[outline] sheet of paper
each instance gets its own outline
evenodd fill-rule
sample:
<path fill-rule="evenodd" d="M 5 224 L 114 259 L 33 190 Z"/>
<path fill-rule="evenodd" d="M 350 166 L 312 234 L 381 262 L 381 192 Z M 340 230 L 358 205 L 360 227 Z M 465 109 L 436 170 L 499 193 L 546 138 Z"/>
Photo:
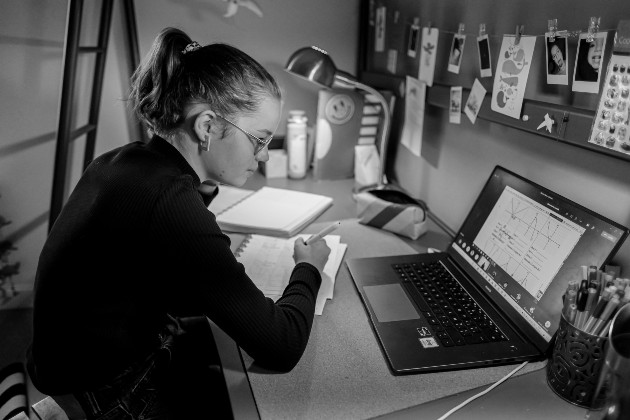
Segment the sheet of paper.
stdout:
<path fill-rule="evenodd" d="M 420 156 L 421 152 L 425 100 L 426 92 L 426 84 L 413 77 L 407 76 L 406 81 L 405 106 L 405 118 L 400 142 L 411 151 L 415 156 Z"/>
<path fill-rule="evenodd" d="M 436 28 L 428 28 L 426 27 L 422 29 L 422 39 L 418 80 L 425 82 L 428 86 L 432 86 L 437 52 L 439 30 Z"/>
<path fill-rule="evenodd" d="M 281 297 L 289 281 L 291 273 L 295 265 L 293 258 L 293 243 L 299 237 L 307 240 L 311 235 L 298 235 L 291 238 L 280 238 L 261 235 L 251 235 L 238 253 L 236 252 L 237 260 L 243 264 L 246 272 L 259 289 L 268 297 L 276 301 Z M 327 244 L 331 249 L 331 253 L 323 271 L 322 282 L 316 303 L 316 314 L 321 315 L 327 299 L 332 299 L 336 277 L 347 248 L 347 244 L 340 244 L 340 235 L 327 235 L 325 239 Z"/>
<path fill-rule="evenodd" d="M 518 45 L 515 41 L 516 37 L 513 35 L 505 35 L 501 47 L 494 83 L 492 95 L 491 109 L 496 112 L 509 116 L 513 118 L 520 119 L 520 115 L 532 57 L 536 40 L 536 36 L 521 36 Z"/>

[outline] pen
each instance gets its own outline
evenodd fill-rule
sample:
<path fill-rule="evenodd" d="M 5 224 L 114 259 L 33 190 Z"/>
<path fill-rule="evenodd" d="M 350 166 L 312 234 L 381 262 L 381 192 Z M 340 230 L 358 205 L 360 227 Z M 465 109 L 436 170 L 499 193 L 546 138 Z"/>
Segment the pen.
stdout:
<path fill-rule="evenodd" d="M 570 304 L 568 309 L 568 313 L 566 317 L 566 321 L 567 320 L 569 324 L 574 325 L 576 316 L 577 308 L 575 304 Z"/>
<path fill-rule="evenodd" d="M 321 231 L 307 239 L 305 243 L 307 245 L 322 238 L 339 227 L 341 223 L 342 222 L 338 221 L 336 222 L 321 230 Z"/>
<path fill-rule="evenodd" d="M 588 297 L 588 285 L 587 287 L 588 281 L 583 279 L 580 289 L 578 290 L 576 302 L 577 308 L 577 313 L 576 315 L 575 326 L 580 329 L 587 320 L 584 317 L 584 312 L 586 304 Z"/>
<path fill-rule="evenodd" d="M 601 315 L 611 297 L 611 293 L 608 289 L 603 292 L 601 297 L 595 307 L 591 312 L 591 316 L 588 319 L 586 324 L 583 329 L 583 330 L 589 333 Z"/>
<path fill-rule="evenodd" d="M 569 306 L 576 303 L 576 299 L 577 293 L 575 290 L 569 290 L 565 295 L 563 310 L 566 318 L 567 317 L 568 317 L 569 310 Z"/>
<path fill-rule="evenodd" d="M 585 322 L 586 323 L 589 317 L 589 315 L 594 308 L 594 304 L 597 300 L 597 289 L 590 287 L 588 290 L 588 294 L 586 303 L 584 311 L 584 315 L 582 320 L 583 324 L 583 327 Z"/>
<path fill-rule="evenodd" d="M 620 302 L 619 297 L 615 294 L 610 300 L 607 304 L 601 316 L 597 321 L 592 329 L 590 333 L 594 335 L 599 335 L 603 328 L 605 323 L 609 321 L 611 315 Z"/>

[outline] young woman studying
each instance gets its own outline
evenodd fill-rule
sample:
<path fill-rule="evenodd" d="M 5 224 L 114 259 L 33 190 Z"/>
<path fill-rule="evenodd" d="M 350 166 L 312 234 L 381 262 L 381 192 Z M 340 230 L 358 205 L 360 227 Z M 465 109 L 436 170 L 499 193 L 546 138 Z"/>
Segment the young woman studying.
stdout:
<path fill-rule="evenodd" d="M 220 191 L 219 183 L 240 187 L 268 156 L 267 146 L 280 122 L 281 93 L 275 81 L 261 65 L 240 50 L 224 44 L 199 45 L 178 29 L 167 28 L 158 35 L 147 57 L 133 75 L 130 102 L 138 117 L 149 127 L 154 137 L 147 143 L 131 143 L 100 156 L 87 168 L 55 223 L 40 255 L 35 288 L 33 338 L 28 357 L 29 372 L 38 390 L 50 396 L 73 394 L 90 419 L 160 419 L 211 418 L 224 401 L 220 391 L 214 392 L 206 372 L 213 341 L 207 328 L 196 334 L 187 329 L 184 320 L 209 317 L 263 368 L 279 371 L 291 371 L 303 354 L 309 337 L 322 270 L 331 252 L 322 238 L 307 245 L 299 238 L 294 245 L 295 267 L 282 297 L 275 304 L 258 290 L 242 266 L 230 252 L 230 239 L 221 231 L 207 205 Z"/>

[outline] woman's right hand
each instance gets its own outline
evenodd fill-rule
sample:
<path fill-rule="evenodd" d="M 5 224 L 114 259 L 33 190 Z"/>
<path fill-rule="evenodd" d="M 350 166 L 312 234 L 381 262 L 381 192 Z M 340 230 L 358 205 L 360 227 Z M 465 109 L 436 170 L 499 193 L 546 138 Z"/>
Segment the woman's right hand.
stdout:
<path fill-rule="evenodd" d="M 298 238 L 294 243 L 294 252 L 293 256 L 295 263 L 306 262 L 315 266 L 321 274 L 328 259 L 331 251 L 323 238 L 312 242 L 306 245 L 304 240 L 302 238 Z"/>

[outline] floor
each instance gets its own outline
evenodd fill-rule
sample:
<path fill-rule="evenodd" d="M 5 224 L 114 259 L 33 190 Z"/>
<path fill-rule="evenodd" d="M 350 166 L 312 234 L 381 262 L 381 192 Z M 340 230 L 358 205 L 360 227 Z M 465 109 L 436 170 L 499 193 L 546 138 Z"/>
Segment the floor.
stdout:
<path fill-rule="evenodd" d="M 32 329 L 31 325 L 32 319 L 32 308 L 14 309 L 0 310 L 0 368 L 15 362 L 24 362 L 26 351 L 31 339 L 32 333 Z M 30 406 L 45 396 L 35 389 L 27 378 L 27 386 L 28 402 Z"/>

